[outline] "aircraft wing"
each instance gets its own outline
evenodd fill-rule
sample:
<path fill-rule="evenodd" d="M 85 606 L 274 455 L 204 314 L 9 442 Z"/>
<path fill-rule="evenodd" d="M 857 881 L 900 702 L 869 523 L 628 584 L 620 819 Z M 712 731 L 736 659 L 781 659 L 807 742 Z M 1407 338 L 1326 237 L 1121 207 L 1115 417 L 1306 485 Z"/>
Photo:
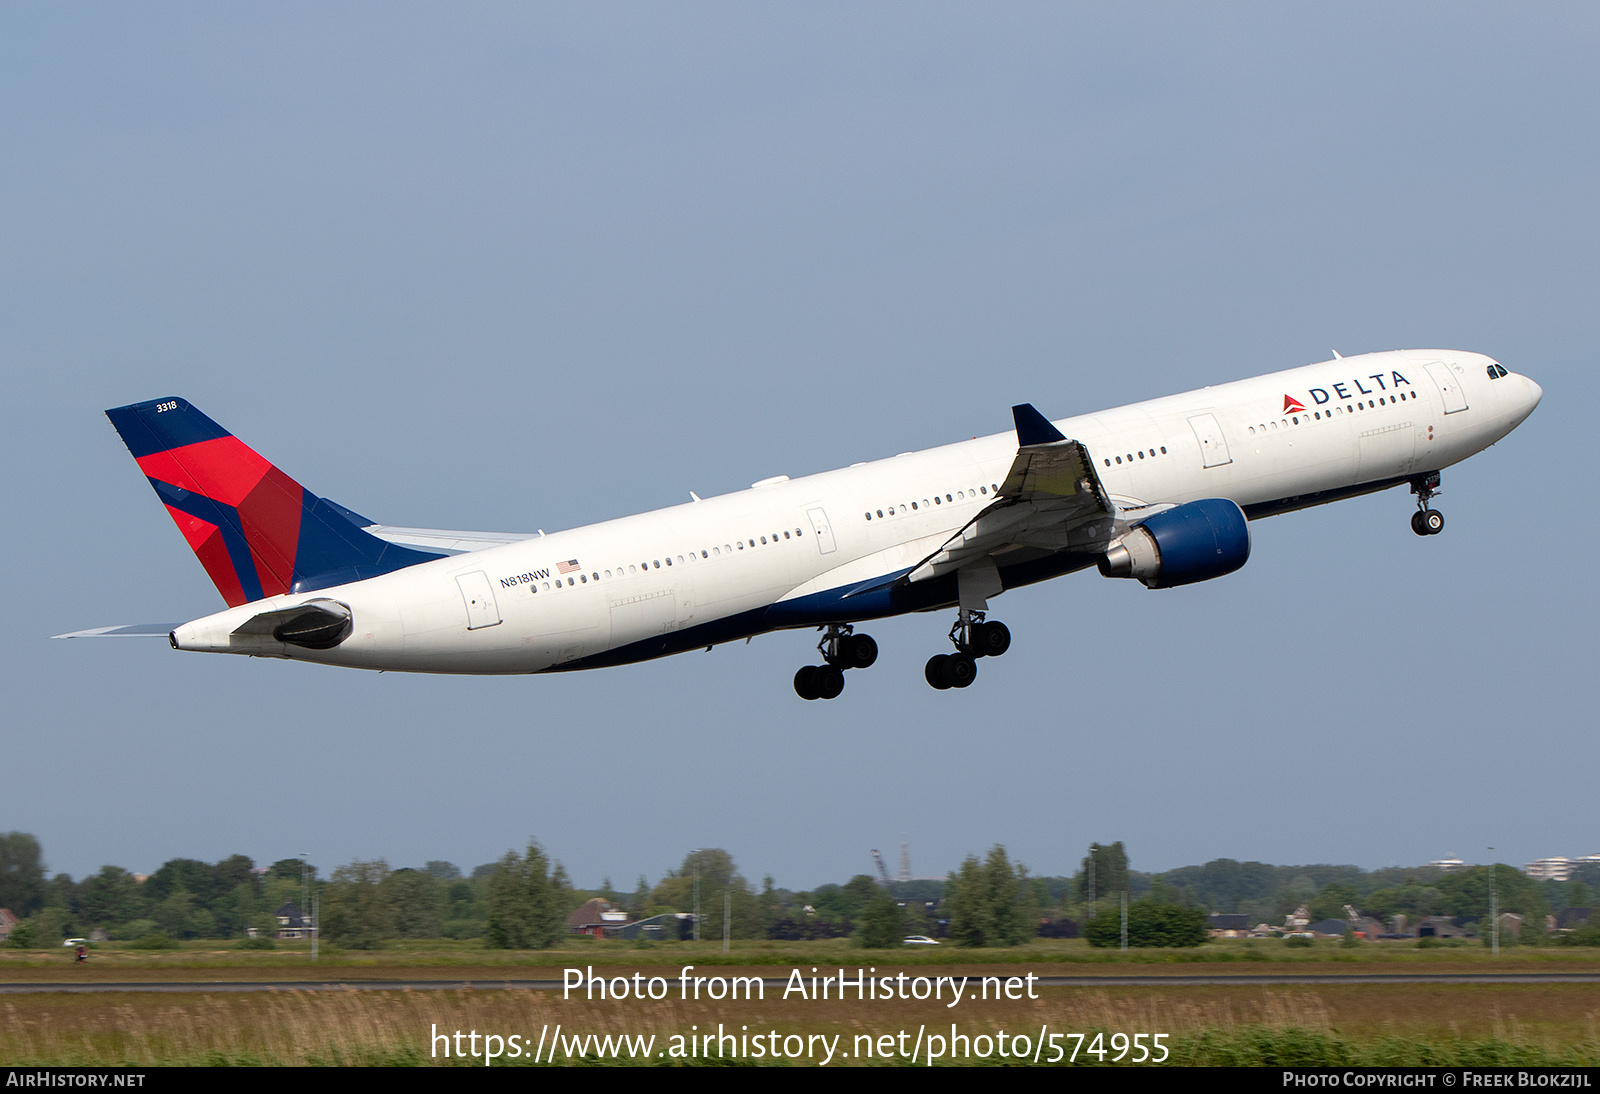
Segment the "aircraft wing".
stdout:
<path fill-rule="evenodd" d="M 913 568 L 906 579 L 913 583 L 951 573 L 989 557 L 1022 547 L 1057 551 L 1079 547 L 1087 551 L 1101 548 L 1108 540 L 1113 527 L 1115 509 L 1104 490 L 1082 443 L 1065 437 L 1029 403 L 1012 408 L 1020 448 L 994 502 L 979 513 L 939 549 Z"/>

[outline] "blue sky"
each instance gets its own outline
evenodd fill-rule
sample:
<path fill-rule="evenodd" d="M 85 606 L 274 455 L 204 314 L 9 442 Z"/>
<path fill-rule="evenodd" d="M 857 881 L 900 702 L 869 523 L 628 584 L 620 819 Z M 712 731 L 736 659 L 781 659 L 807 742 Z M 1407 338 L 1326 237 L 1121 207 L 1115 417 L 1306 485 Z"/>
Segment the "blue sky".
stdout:
<path fill-rule="evenodd" d="M 693 847 L 725 846 L 748 876 L 800 889 L 872 869 L 868 851 L 910 839 L 914 872 L 939 875 L 998 842 L 1037 873 L 1071 872 L 1090 841 L 1124 840 L 1136 869 L 1157 870 L 1219 857 L 1378 866 L 1447 856 L 1511 861 L 1600 851 L 1595 824 L 1594 454 L 1582 407 L 1594 405 L 1600 15 L 1592 5 L 614 5 L 14 5 L 0 11 L 0 348 L 13 411 L 6 431 L 6 728 L 0 753 L 0 829 L 36 833 L 52 870 L 152 869 L 169 857 L 310 856 L 325 870 L 357 858 L 477 864 L 536 837 L 585 885 L 658 877 Z M 1539 380 L 1545 403 L 1507 440 L 1444 475 L 1445 535 L 1413 537 L 1408 496 L 1396 491 L 1257 523 L 1251 563 L 1225 580 L 1159 593 L 1085 573 L 1005 595 L 995 605 L 1016 641 L 965 693 L 933 693 L 920 677 L 949 624 L 941 614 L 874 625 L 883 656 L 833 703 L 801 703 L 788 683 L 815 640 L 798 632 L 635 667 L 553 677 L 446 679 L 175 654 L 161 643 L 45 641 L 80 626 L 200 617 L 222 604 L 100 412 L 166 394 L 185 396 L 314 490 L 388 524 L 550 531 L 1007 428 L 1015 401 L 1064 416 L 1366 350 L 1425 346 L 1480 350 Z"/>

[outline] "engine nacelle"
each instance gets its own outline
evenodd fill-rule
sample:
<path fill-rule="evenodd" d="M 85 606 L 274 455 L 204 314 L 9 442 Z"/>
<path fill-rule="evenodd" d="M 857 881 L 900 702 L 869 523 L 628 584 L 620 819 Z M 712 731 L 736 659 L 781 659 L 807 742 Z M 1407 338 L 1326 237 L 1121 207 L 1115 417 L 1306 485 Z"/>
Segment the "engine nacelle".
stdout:
<path fill-rule="evenodd" d="M 1102 574 L 1108 577 L 1136 578 L 1149 588 L 1167 588 L 1221 577 L 1238 569 L 1249 559 L 1250 541 L 1247 519 L 1238 505 L 1229 499 L 1213 498 L 1187 503 L 1151 516 L 1112 545 L 1097 563 Z"/>

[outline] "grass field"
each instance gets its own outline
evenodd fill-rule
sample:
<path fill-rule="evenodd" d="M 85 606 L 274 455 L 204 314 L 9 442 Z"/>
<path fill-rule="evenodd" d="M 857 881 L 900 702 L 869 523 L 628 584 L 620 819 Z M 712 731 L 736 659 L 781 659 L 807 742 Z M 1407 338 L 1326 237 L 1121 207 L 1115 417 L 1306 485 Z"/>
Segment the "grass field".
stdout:
<path fill-rule="evenodd" d="M 434 970 L 431 974 L 467 977 L 466 970 L 485 970 L 484 977 L 559 977 L 560 968 L 575 965 L 632 969 L 676 969 L 685 964 L 732 967 L 893 964 L 897 967 L 1034 966 L 1041 975 L 1162 974 L 1181 964 L 1184 972 L 1259 973 L 1295 968 L 1329 973 L 1345 967 L 1353 971 L 1600 971 L 1600 948 L 1507 946 L 1496 959 L 1482 943 L 1461 941 L 1420 949 L 1414 943 L 1375 942 L 1347 948 L 1333 941 L 1295 949 L 1278 940 L 1218 940 L 1193 949 L 1116 951 L 1091 948 L 1082 940 L 1040 940 L 1022 947 L 973 950 L 950 945 L 906 947 L 891 951 L 858 949 L 845 939 L 809 942 L 735 941 L 724 955 L 721 942 L 659 942 L 645 945 L 574 937 L 555 949 L 540 951 L 489 950 L 476 941 L 429 940 L 393 942 L 375 951 L 344 950 L 323 943 L 318 962 L 311 962 L 309 942 L 280 943 L 271 951 L 241 951 L 229 942 L 191 940 L 172 950 L 142 950 L 115 943 L 97 945 L 83 969 L 75 969 L 71 949 L 0 950 L 0 982 L 28 979 L 55 979 L 65 971 L 98 979 L 119 976 L 182 979 L 186 970 L 240 969 L 239 979 L 253 979 L 279 970 L 297 979 L 322 979 L 335 975 L 393 976 L 396 969 Z"/>
<path fill-rule="evenodd" d="M 1274 943 L 1214 943 L 1193 951 L 1105 953 L 1077 941 L 1048 941 L 1012 950 L 961 950 L 949 946 L 867 952 L 842 943 L 739 942 L 724 956 L 720 943 L 665 943 L 646 948 L 584 940 L 550 952 L 487 951 L 471 943 L 403 943 L 375 952 L 324 951 L 315 964 L 304 946 L 251 953 L 216 943 L 190 943 L 169 952 L 99 947 L 84 966 L 73 965 L 71 951 L 0 951 L 0 983 L 137 980 L 277 980 L 283 988 L 261 993 L 43 993 L 0 997 L 0 1063 L 13 1065 L 130 1064 L 484 1064 L 483 1058 L 443 1056 L 433 1032 L 499 1035 L 503 1052 L 526 1046 L 527 1054 L 495 1063 L 529 1063 L 533 1044 L 560 1024 L 570 1055 L 601 1063 L 603 1044 L 570 1037 L 654 1036 L 649 1063 L 728 1061 L 688 1055 L 687 1038 L 718 1030 L 744 1037 L 766 1035 L 769 1047 L 806 1040 L 807 1052 L 777 1063 L 818 1064 L 831 1037 L 834 1063 L 904 1063 L 916 1043 L 922 1065 L 933 1035 L 968 1037 L 965 1063 L 996 1063 L 1002 1031 L 1012 1052 L 1025 1042 L 1048 1062 L 1051 1043 L 1092 1065 L 1096 1034 L 1106 1063 L 1137 1034 L 1163 1034 L 1170 1064 L 1600 1063 L 1600 984 L 1469 984 L 1129 985 L 1037 989 L 1034 999 L 909 999 L 801 999 L 768 989 L 763 999 L 679 999 L 679 970 L 693 964 L 701 975 L 811 976 L 867 967 L 928 977 L 1194 973 L 1600 972 L 1600 950 L 1511 948 L 1496 960 L 1480 945 L 1425 949 L 1379 943 L 1349 949 L 1332 945 L 1293 950 Z M 660 974 L 671 987 L 664 1000 L 563 999 L 560 992 L 519 990 L 301 991 L 292 981 L 387 979 L 560 979 L 562 967 L 592 967 L 615 974 Z"/>

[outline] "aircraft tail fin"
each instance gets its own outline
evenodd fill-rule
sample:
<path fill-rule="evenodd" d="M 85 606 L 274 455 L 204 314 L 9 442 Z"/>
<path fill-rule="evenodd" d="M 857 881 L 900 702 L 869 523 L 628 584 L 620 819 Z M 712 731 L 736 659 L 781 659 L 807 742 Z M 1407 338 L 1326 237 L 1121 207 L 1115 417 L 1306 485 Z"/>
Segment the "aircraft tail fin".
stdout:
<path fill-rule="evenodd" d="M 235 606 L 282 593 L 307 591 L 371 577 L 443 556 L 391 544 L 363 530 L 362 517 L 313 494 L 183 399 L 172 398 L 139 403 L 105 412 L 228 605 Z"/>

